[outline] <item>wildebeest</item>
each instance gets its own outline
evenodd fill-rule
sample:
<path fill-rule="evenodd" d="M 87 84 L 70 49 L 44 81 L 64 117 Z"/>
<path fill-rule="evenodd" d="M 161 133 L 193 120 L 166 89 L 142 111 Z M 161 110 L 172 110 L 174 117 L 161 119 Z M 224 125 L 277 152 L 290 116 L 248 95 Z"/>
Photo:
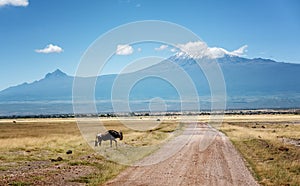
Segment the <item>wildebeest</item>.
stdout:
<path fill-rule="evenodd" d="M 116 138 L 119 138 L 121 140 L 123 139 L 123 135 L 121 131 L 119 132 L 118 132 L 114 130 L 108 130 L 107 132 L 103 134 L 101 133 L 97 134 L 96 137 L 95 142 L 95 146 L 98 146 L 98 143 L 101 147 L 101 142 L 104 141 L 110 140 L 110 145 L 112 148 L 112 141 L 116 141 L 115 142 L 117 148 L 117 143 Z"/>

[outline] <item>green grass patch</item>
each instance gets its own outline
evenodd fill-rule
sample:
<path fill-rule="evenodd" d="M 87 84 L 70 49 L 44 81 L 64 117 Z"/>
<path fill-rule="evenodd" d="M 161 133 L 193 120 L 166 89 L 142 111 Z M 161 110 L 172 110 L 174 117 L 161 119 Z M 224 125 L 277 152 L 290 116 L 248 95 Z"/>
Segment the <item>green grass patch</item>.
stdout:
<path fill-rule="evenodd" d="M 8 185 L 13 186 L 30 186 L 31 184 L 32 183 L 24 182 L 11 182 L 13 183 L 9 183 Z"/>

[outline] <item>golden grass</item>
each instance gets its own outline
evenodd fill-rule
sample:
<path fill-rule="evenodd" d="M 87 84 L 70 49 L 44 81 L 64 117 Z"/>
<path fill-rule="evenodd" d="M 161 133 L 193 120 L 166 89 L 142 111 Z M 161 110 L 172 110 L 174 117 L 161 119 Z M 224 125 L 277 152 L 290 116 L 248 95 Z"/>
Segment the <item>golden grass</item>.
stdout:
<path fill-rule="evenodd" d="M 48 120 L 25 120 L 17 121 L 17 123 L 13 123 L 12 121 L 2 122 L 0 124 L 0 150 L 1 154 L 0 159 L 4 161 L 21 162 L 27 160 L 48 160 L 55 157 L 60 156 L 65 156 L 65 152 L 69 149 L 78 150 L 78 152 L 85 152 L 89 150 L 86 145 L 79 132 L 75 122 L 73 121 L 66 121 L 52 120 L 46 119 Z M 79 156 L 83 153 L 78 153 Z"/>
<path fill-rule="evenodd" d="M 231 140 L 236 147 L 245 158 L 253 171 L 260 184 L 265 185 L 300 185 L 300 148 L 288 143 L 284 143 L 282 139 L 296 139 L 300 140 L 300 120 L 299 116 L 291 115 L 280 115 L 272 116 L 268 115 L 266 116 L 258 116 L 226 117 L 221 128 L 220 128 Z"/>
<path fill-rule="evenodd" d="M 0 120 L 0 171 L 3 171 L 16 169 L 20 166 L 26 166 L 26 162 L 43 161 L 50 162 L 50 165 L 59 163 L 49 161 L 58 157 L 62 157 L 64 163 L 68 163 L 70 166 L 77 165 L 88 165 L 97 169 L 96 173 L 76 179 L 75 181 L 87 183 L 91 185 L 96 185 L 105 181 L 115 176 L 127 166 L 115 163 L 107 159 L 99 153 L 95 153 L 94 149 L 87 145 L 92 141 L 86 141 L 81 134 L 78 128 L 76 121 L 72 119 L 18 119 L 15 124 L 12 120 Z M 117 157 L 121 154 L 132 157 L 128 163 L 131 163 L 154 151 L 162 141 L 169 139 L 173 135 L 172 131 L 180 130 L 180 125 L 175 121 L 164 121 L 160 123 L 155 118 L 143 120 L 135 119 L 125 125 L 116 119 L 110 120 L 105 119 L 100 122 L 107 129 L 122 130 L 124 137 L 123 141 L 119 142 L 120 146 L 118 149 L 109 147 L 109 142 L 103 142 L 103 146 L 98 147 L 98 151 L 106 151 Z M 88 129 L 93 141 L 96 133 L 105 131 L 98 130 L 98 124 L 95 119 L 86 118 L 87 127 L 82 130 Z M 144 150 L 143 152 L 134 151 L 134 147 L 152 146 L 156 146 Z M 71 156 L 65 153 L 69 149 L 73 151 Z M 89 160 L 81 158 L 86 156 L 92 156 Z M 141 131 L 135 129 L 146 129 Z M 140 152 L 140 156 L 136 155 Z M 35 179 L 34 177 L 29 179 Z"/>

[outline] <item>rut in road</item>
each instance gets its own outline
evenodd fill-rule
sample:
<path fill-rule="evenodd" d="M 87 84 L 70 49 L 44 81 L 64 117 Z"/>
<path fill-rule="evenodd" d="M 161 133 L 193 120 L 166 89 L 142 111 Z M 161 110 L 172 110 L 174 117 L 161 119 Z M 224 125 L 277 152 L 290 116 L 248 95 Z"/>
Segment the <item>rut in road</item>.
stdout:
<path fill-rule="evenodd" d="M 223 185 L 258 185 L 245 165 L 243 160 L 226 136 L 220 132 L 206 124 L 197 123 L 195 128 L 187 127 L 183 134 L 173 140 L 185 140 L 184 145 L 171 157 L 165 160 L 155 164 L 150 164 L 160 158 L 162 154 L 170 151 L 170 147 L 175 142 L 172 140 L 155 153 L 142 160 L 142 164 L 149 164 L 151 165 L 143 166 L 139 165 L 130 167 L 113 179 L 103 185 L 123 185 L 127 186 L 138 185 Z"/>

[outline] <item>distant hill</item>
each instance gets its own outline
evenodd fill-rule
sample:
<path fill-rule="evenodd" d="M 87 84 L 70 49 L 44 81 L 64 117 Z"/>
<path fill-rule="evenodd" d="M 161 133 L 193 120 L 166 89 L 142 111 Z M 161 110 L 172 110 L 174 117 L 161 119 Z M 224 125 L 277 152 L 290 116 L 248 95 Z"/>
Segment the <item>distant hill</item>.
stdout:
<path fill-rule="evenodd" d="M 48 100 L 46 101 L 55 100 L 71 100 L 72 90 L 73 77 L 66 74 L 59 70 L 47 74 L 43 79 L 29 83 L 24 83 L 20 85 L 8 88 L 0 92 L 0 100 L 3 101 L 39 101 L 44 100 L 42 101 Z"/>
<path fill-rule="evenodd" d="M 213 62 L 217 62 L 223 71 L 224 77 L 226 84 L 227 101 L 228 108 L 292 108 L 300 106 L 300 65 L 296 64 L 277 62 L 272 60 L 259 58 L 250 59 L 227 55 L 213 61 L 207 60 L 200 65 L 208 65 Z M 174 101 L 168 105 L 168 110 L 177 110 L 180 106 L 178 100 L 182 99 L 173 84 L 155 76 L 176 77 L 176 86 L 186 86 L 186 82 L 179 72 L 184 71 L 191 79 L 202 100 L 203 108 L 209 108 L 209 102 L 210 92 L 209 83 L 194 59 L 186 56 L 173 56 L 170 58 L 155 65 L 142 70 L 131 73 L 118 75 L 106 75 L 98 77 L 95 87 L 95 99 L 109 102 L 111 99 L 111 93 L 113 89 L 113 85 L 115 81 L 120 82 L 116 90 L 126 89 L 126 82 L 134 82 L 137 78 L 146 77 L 139 80 L 132 88 L 129 95 L 123 95 L 122 91 L 113 93 L 117 98 L 135 100 L 144 100 L 144 102 L 134 106 L 133 110 L 146 110 L 150 99 L 160 97 L 165 100 L 170 100 Z M 26 83 L 8 88 L 0 92 L 0 115 L 26 113 L 55 113 L 72 112 L 71 102 L 72 98 L 73 77 L 66 74 L 59 70 L 49 73 L 43 78 L 37 81 L 30 83 Z M 111 110 L 111 103 L 104 106 L 102 105 L 98 107 L 98 112 Z M 68 103 L 68 106 L 57 106 L 60 103 Z M 89 78 L 79 78 L 84 82 L 89 80 Z M 28 107 L 28 103 L 36 105 Z M 185 96 L 189 96 L 188 91 Z M 40 105 L 44 105 L 41 110 Z M 23 102 L 24 106 L 20 106 Z M 56 106 L 52 106 L 54 102 Z"/>

